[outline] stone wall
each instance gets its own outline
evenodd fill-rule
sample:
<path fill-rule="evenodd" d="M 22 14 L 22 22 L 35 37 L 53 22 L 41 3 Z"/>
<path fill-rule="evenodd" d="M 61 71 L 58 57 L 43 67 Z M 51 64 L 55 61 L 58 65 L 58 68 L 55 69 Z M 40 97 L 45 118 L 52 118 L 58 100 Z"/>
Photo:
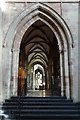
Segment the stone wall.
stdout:
<path fill-rule="evenodd" d="M 0 103 L 2 100 L 2 34 L 3 36 L 2 31 L 2 17 L 1 8 L 0 10 Z"/>
<path fill-rule="evenodd" d="M 80 101 L 80 3 L 79 1 L 78 14 L 78 87 L 79 85 L 78 92 L 78 98 Z"/>
<path fill-rule="evenodd" d="M 61 15 L 66 22 L 70 29 L 72 34 L 74 43 L 72 47 L 71 60 L 70 64 L 72 64 L 72 73 L 73 89 L 73 95 L 74 101 L 80 101 L 78 89 L 79 89 L 78 83 L 79 81 L 78 76 L 79 78 L 78 73 L 78 54 L 79 56 L 78 51 L 78 14 L 79 6 L 78 8 L 79 4 L 79 0 L 63 0 L 62 4 L 60 0 L 40 0 L 39 2 L 43 2 L 48 5 L 52 8 L 60 15 Z M 2 58 L 3 62 L 3 64 L 1 64 L 0 65 L 1 68 L 3 69 L 3 71 L 2 75 L 1 72 L 2 72 L 0 68 L 0 74 L 3 76 L 1 77 L 0 82 L 2 79 L 3 83 L 2 86 L 3 84 L 4 91 L 3 93 L 4 99 L 9 97 L 10 95 L 10 93 L 8 89 L 10 88 L 10 85 L 9 80 L 11 76 L 10 77 L 11 71 L 12 70 L 8 68 L 7 63 L 9 63 L 10 59 L 8 58 L 10 57 L 7 53 L 7 51 L 11 52 L 8 47 L 5 43 L 5 37 L 10 25 L 11 25 L 13 21 L 20 13 L 21 12 L 25 9 L 26 6 L 28 8 L 30 5 L 35 4 L 37 3 L 35 2 L 39 0 L 33 0 L 33 3 L 32 0 L 28 0 L 26 4 L 26 0 L 16 0 L 10 1 L 12 0 L 7 0 L 6 5 L 6 9 L 3 13 L 0 13 L 0 15 L 2 19 L 2 24 L 1 23 L 0 28 L 1 28 L 1 25 L 3 26 L 3 29 L 1 29 L 0 29 L 2 33 L 3 33 L 3 54 L 4 57 Z M 1 56 L 2 38 L 1 39 L 2 34 L 0 34 L 0 63 L 1 61 Z M 5 60 L 6 58 L 6 62 L 5 64 Z M 6 48 L 4 51 L 5 46 Z M 1 66 L 2 65 L 3 65 L 3 68 Z M 6 55 L 8 57 L 5 57 Z M 1 93 L 0 95 L 2 96 Z M 2 14 L 2 17 L 1 15 Z M 5 56 L 4 55 L 5 54 Z"/>
<path fill-rule="evenodd" d="M 72 59 L 70 64 L 72 64 L 72 72 L 73 86 L 73 95 L 74 99 L 77 99 L 78 101 L 78 3 L 63 3 L 63 9 L 62 7 L 63 13 L 63 17 L 70 29 L 73 37 L 74 43 L 74 48 L 72 48 L 72 52 L 71 55 L 72 53 L 72 58 L 70 59 Z"/>

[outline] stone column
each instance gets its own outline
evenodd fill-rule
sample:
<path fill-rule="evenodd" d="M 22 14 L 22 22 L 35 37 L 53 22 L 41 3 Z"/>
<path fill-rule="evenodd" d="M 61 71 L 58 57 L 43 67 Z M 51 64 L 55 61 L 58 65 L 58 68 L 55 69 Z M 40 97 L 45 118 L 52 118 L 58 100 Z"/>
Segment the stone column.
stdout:
<path fill-rule="evenodd" d="M 49 88 L 51 91 L 52 85 L 52 59 L 50 57 L 48 63 L 48 67 L 49 79 Z"/>
<path fill-rule="evenodd" d="M 2 91 L 2 87 L 3 89 L 2 84 L 2 38 L 3 36 L 2 31 L 3 33 L 2 28 L 2 16 L 1 7 L 0 9 L 0 103 L 2 100 L 2 94 L 3 96 Z"/>
<path fill-rule="evenodd" d="M 25 56 L 25 67 L 26 73 L 25 86 L 24 90 L 25 88 L 25 95 L 27 95 L 27 84 L 28 72 L 28 58 L 29 57 Z"/>
<path fill-rule="evenodd" d="M 19 50 L 14 50 L 13 48 L 13 53 L 12 57 L 13 55 L 12 64 L 12 75 L 13 89 L 13 94 L 14 96 L 17 95 L 17 91 L 18 83 L 18 69 L 19 55 Z"/>
<path fill-rule="evenodd" d="M 64 63 L 65 73 L 65 77 L 66 89 L 66 96 L 68 100 L 70 97 L 70 90 L 69 77 L 69 71 L 68 60 L 68 56 L 67 49 L 68 48 L 64 49 Z"/>
<path fill-rule="evenodd" d="M 47 90 L 49 90 L 49 73 L 48 69 L 50 68 L 47 67 L 46 75 L 47 79 Z"/>
<path fill-rule="evenodd" d="M 60 72 L 61 84 L 61 96 L 64 96 L 65 95 L 64 91 L 65 93 L 64 82 L 64 76 L 63 78 L 64 75 L 63 70 L 64 72 L 63 59 L 63 53 L 64 52 L 60 51 Z"/>
<path fill-rule="evenodd" d="M 33 90 L 35 90 L 35 83 L 36 79 L 35 75 L 35 71 L 33 69 Z"/>
<path fill-rule="evenodd" d="M 45 70 L 45 88 L 47 91 L 47 74 Z"/>

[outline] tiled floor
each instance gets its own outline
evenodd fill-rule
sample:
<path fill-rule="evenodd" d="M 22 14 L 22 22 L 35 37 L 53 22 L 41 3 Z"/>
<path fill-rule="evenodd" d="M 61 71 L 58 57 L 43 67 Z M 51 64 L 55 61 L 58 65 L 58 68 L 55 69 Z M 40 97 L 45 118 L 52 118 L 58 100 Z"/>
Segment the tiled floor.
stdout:
<path fill-rule="evenodd" d="M 48 90 L 28 90 L 27 96 L 34 97 L 44 97 L 51 96 L 51 92 Z"/>

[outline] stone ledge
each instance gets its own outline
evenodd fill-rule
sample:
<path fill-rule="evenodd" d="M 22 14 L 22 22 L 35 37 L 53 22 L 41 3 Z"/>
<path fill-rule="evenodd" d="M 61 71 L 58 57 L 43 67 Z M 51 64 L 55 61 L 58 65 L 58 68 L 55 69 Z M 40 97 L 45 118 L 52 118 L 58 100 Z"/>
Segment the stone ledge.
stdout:
<path fill-rule="evenodd" d="M 59 2 L 68 3 L 79 3 L 79 0 L 5 0 L 7 4 L 8 3 L 10 2 L 11 3 L 26 3 L 24 2 L 31 3 L 41 2 L 46 3 L 61 3 Z"/>

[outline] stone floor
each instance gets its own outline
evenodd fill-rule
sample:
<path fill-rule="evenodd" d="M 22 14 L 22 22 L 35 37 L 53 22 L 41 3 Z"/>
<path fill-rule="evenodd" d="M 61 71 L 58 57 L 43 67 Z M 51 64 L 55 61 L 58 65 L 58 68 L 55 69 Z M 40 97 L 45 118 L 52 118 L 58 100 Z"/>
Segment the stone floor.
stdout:
<path fill-rule="evenodd" d="M 48 90 L 28 90 L 27 96 L 34 97 L 46 97 L 51 96 L 51 92 Z"/>

